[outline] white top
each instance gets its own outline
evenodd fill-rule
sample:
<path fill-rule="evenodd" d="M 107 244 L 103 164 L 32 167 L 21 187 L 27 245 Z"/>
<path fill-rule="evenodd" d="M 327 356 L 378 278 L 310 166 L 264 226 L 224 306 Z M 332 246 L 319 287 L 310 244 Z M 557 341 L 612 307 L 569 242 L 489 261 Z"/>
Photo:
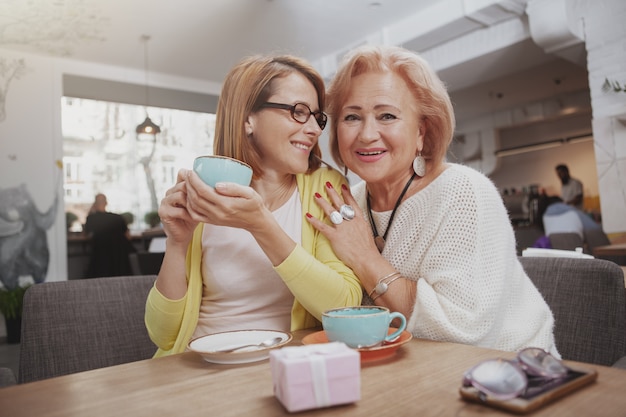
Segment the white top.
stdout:
<path fill-rule="evenodd" d="M 202 259 L 203 293 L 198 324 L 192 338 L 223 331 L 255 329 L 290 331 L 291 311 L 294 301 L 294 297 L 278 274 L 274 270 L 270 261 L 249 232 L 242 229 L 206 224 L 203 231 L 202 242 Z M 302 209 L 297 188 L 285 204 L 272 213 L 285 232 L 297 243 L 301 244 L 302 218 Z"/>
<path fill-rule="evenodd" d="M 583 188 L 582 183 L 578 180 L 574 178 L 570 177 L 568 183 L 562 185 L 561 190 L 561 197 L 564 202 L 568 202 L 578 195 L 583 194 Z M 576 207 L 582 210 L 582 202 L 576 206 Z"/>
<path fill-rule="evenodd" d="M 398 209 L 382 255 L 404 276 L 417 282 L 417 296 L 412 315 L 408 319 L 407 329 L 416 337 L 475 345 L 508 351 L 515 351 L 528 346 L 542 347 L 558 355 L 554 344 L 553 329 L 554 319 L 548 306 L 524 270 L 517 257 L 514 234 L 507 213 L 497 189 L 486 176 L 468 167 L 449 163 L 449 168 L 425 188 L 402 203 Z M 367 214 L 365 182 L 353 186 L 352 192 L 363 211 Z M 386 230 L 391 211 L 372 214 L 379 232 Z"/>

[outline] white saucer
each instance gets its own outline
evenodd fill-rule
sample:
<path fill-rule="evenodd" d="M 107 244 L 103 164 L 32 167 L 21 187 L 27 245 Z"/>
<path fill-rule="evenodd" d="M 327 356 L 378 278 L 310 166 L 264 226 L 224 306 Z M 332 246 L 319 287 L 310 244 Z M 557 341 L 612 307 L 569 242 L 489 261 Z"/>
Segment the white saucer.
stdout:
<path fill-rule="evenodd" d="M 201 355 L 205 361 L 220 364 L 236 364 L 253 362 L 268 359 L 270 350 L 281 347 L 291 341 L 292 337 L 291 333 L 271 330 L 242 330 L 240 331 L 222 332 L 204 336 L 191 340 L 188 345 L 189 350 L 193 351 Z M 268 347 L 252 347 L 244 348 L 231 353 L 217 352 L 219 350 L 233 348 L 243 345 L 250 344 L 256 344 L 276 337 L 280 337 L 281 341 L 275 345 Z"/>

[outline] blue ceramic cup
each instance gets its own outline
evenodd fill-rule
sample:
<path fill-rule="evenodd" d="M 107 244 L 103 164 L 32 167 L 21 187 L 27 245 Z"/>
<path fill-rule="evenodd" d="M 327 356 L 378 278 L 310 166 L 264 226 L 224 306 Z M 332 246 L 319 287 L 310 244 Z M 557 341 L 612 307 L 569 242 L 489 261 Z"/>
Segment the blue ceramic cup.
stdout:
<path fill-rule="evenodd" d="M 356 306 L 352 307 L 339 308 L 325 311 L 322 316 L 322 324 L 328 340 L 332 342 L 342 342 L 353 348 L 365 348 L 377 346 L 384 342 L 392 342 L 406 329 L 406 318 L 402 313 L 396 312 L 390 312 L 388 308 L 377 306 Z M 389 334 L 390 324 L 396 318 L 401 321 L 399 328 Z"/>
<path fill-rule="evenodd" d="M 249 186 L 252 178 L 252 168 L 247 164 L 241 161 L 229 157 L 212 155 L 210 156 L 202 156 L 198 157 L 194 160 L 193 169 L 204 182 L 212 187 L 218 182 L 231 182 L 246 186 Z"/>

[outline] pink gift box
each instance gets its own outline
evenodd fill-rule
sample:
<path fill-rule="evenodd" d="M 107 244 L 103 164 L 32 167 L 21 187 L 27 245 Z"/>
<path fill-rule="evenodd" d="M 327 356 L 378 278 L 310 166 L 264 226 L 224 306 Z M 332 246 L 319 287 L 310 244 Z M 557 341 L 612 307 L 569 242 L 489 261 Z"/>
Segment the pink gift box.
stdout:
<path fill-rule="evenodd" d="M 330 343 L 288 347 L 270 351 L 270 363 L 275 395 L 289 412 L 299 411 L 351 403 L 360 400 L 360 356 L 358 352 L 339 342 Z"/>

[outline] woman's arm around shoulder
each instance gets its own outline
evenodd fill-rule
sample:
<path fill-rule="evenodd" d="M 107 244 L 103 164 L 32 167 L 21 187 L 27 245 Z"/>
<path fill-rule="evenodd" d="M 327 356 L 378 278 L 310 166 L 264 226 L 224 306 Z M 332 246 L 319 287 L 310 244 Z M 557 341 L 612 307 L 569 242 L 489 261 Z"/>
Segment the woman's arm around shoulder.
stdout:
<path fill-rule="evenodd" d="M 307 213 L 322 219 L 323 213 L 314 200 L 315 193 L 325 195 L 328 185 L 341 189 L 341 185 L 346 183 L 345 179 L 336 169 L 320 168 L 310 174 L 301 174 L 297 176 L 298 187 L 302 202 L 303 213 L 302 236 L 302 244 L 297 246 L 285 261 L 275 267 L 277 271 L 302 305 L 319 320 L 323 311 L 338 307 L 360 305 L 362 298 L 362 288 L 359 281 L 354 272 L 337 257 L 326 237 L 317 231 L 305 218 Z"/>

